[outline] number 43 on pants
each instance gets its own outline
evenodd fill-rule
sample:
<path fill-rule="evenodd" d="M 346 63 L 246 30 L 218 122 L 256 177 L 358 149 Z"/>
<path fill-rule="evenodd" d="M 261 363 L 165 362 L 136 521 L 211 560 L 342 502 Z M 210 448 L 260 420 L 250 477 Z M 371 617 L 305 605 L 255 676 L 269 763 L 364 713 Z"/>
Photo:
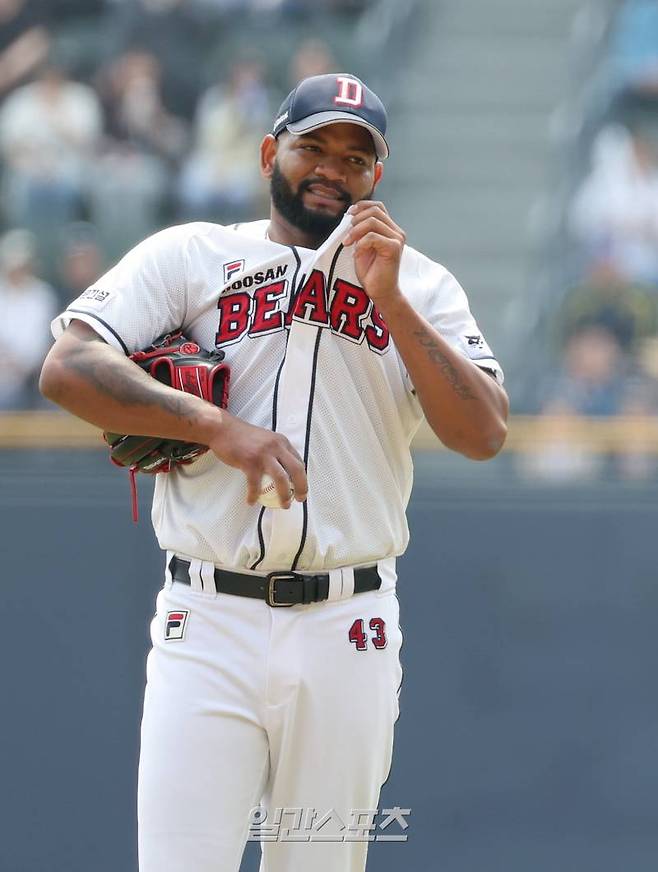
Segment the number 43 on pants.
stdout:
<path fill-rule="evenodd" d="M 367 651 L 369 639 L 375 649 L 382 649 L 386 647 L 387 643 L 386 628 L 385 622 L 382 618 L 374 617 L 367 622 L 372 635 L 368 636 L 365 627 L 366 620 L 362 618 L 356 619 L 351 626 L 348 633 L 349 642 L 355 645 L 357 651 Z"/>

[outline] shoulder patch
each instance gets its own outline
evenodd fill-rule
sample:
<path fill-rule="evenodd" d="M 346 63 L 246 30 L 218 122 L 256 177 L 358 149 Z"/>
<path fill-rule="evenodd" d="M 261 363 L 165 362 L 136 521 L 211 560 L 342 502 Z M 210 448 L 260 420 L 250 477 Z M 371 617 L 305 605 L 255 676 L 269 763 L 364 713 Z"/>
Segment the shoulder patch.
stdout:
<path fill-rule="evenodd" d="M 484 339 L 480 333 L 475 335 L 466 335 L 465 337 L 469 346 L 473 348 L 480 349 L 484 349 L 485 345 Z"/>
<path fill-rule="evenodd" d="M 90 305 L 97 310 L 104 307 L 114 295 L 114 291 L 102 289 L 92 287 L 83 292 L 78 299 L 85 302 L 85 304 Z"/>

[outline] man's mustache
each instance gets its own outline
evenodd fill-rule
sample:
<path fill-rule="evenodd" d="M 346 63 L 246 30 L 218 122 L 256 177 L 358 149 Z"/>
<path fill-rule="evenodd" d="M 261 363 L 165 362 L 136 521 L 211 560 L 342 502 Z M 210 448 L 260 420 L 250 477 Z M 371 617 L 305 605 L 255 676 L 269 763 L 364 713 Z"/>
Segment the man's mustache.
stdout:
<path fill-rule="evenodd" d="M 306 191 L 313 185 L 321 185 L 326 188 L 334 190 L 342 200 L 351 205 L 352 200 L 351 196 L 339 184 L 320 178 L 315 179 L 307 179 L 300 183 L 298 191 L 299 195 L 303 194 Z"/>

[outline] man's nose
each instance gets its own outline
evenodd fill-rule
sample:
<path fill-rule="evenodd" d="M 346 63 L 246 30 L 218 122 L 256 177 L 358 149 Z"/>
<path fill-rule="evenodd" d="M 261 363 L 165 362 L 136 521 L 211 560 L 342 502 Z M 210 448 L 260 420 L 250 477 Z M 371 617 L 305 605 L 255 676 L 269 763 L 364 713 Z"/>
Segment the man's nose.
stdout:
<path fill-rule="evenodd" d="M 324 155 L 319 158 L 316 168 L 316 173 L 328 180 L 346 182 L 346 176 L 345 169 L 342 162 L 339 158 Z"/>

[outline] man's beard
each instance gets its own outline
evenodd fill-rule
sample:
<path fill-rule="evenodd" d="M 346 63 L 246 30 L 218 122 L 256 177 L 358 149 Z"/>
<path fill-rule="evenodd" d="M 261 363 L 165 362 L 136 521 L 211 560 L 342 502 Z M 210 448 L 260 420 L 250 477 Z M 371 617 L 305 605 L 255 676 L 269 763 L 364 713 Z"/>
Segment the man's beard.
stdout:
<path fill-rule="evenodd" d="M 272 202 L 279 213 L 292 225 L 314 239 L 322 241 L 327 238 L 340 223 L 352 201 L 350 194 L 341 187 L 321 178 L 310 178 L 302 181 L 297 192 L 293 192 L 292 188 L 280 169 L 278 162 L 274 162 L 270 187 Z M 335 189 L 344 201 L 344 207 L 335 214 L 307 208 L 303 201 L 303 195 L 313 184 L 318 184 Z"/>

